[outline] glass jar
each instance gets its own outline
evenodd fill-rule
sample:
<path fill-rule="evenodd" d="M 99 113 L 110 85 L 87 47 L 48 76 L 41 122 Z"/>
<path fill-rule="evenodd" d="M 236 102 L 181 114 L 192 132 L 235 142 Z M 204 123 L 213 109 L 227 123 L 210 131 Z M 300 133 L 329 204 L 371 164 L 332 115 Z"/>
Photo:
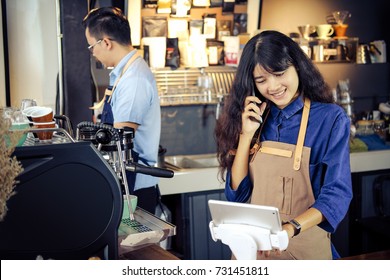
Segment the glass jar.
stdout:
<path fill-rule="evenodd" d="M 22 114 L 21 110 L 14 108 L 10 107 L 0 108 L 0 113 L 5 122 L 8 127 L 8 132 L 6 132 L 5 139 L 6 146 L 14 145 L 18 146 L 22 146 L 25 141 L 27 137 L 27 131 L 30 127 L 28 119 Z"/>
<path fill-rule="evenodd" d="M 374 120 L 373 127 L 374 132 L 383 140 L 385 141 L 386 139 L 386 128 L 384 120 Z"/>
<path fill-rule="evenodd" d="M 360 120 L 358 121 L 357 122 L 357 126 L 356 135 L 364 136 L 369 135 L 371 135 L 375 133 L 373 127 L 373 121 L 369 120 Z"/>

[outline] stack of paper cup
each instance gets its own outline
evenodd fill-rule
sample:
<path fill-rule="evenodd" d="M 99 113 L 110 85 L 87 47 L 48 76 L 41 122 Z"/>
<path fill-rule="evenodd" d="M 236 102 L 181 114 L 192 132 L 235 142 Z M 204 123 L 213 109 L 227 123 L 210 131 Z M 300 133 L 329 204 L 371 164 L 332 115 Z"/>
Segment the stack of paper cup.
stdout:
<path fill-rule="evenodd" d="M 46 107 L 34 106 L 35 107 L 30 107 L 23 111 L 32 122 L 33 122 L 33 126 L 36 128 L 42 129 L 49 128 L 55 128 L 57 124 L 53 120 L 53 111 L 50 107 Z M 41 140 L 48 140 L 52 139 L 53 133 L 54 132 L 49 130 L 45 131 L 43 130 L 42 132 L 38 132 L 37 135 L 40 141 Z"/>

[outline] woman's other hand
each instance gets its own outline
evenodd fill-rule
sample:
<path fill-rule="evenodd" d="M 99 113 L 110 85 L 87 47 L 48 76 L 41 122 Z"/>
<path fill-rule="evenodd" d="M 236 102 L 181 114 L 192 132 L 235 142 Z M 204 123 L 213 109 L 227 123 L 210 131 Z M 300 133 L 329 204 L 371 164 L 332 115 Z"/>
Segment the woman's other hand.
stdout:
<path fill-rule="evenodd" d="M 281 251 L 278 249 L 273 249 L 275 250 L 263 251 L 257 251 L 258 256 L 258 260 L 262 254 L 263 255 L 264 255 L 265 258 L 267 258 L 271 256 L 271 252 L 272 254 L 281 255 Z"/>

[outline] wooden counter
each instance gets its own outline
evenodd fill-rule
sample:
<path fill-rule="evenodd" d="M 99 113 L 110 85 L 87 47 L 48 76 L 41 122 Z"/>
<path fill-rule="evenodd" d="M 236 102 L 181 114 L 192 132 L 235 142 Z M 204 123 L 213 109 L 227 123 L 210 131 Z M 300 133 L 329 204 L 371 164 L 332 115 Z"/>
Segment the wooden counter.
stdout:
<path fill-rule="evenodd" d="M 144 248 L 127 253 L 120 258 L 123 260 L 180 260 L 179 258 L 155 244 L 153 244 Z M 339 260 L 390 260 L 390 250 L 382 251 L 369 253 L 353 256 L 342 258 Z"/>
<path fill-rule="evenodd" d="M 127 253 L 120 258 L 123 260 L 180 260 L 179 258 L 155 244 L 153 244 L 144 248 Z M 369 253 L 353 256 L 342 258 L 339 260 L 390 260 L 390 250 L 382 251 Z"/>
<path fill-rule="evenodd" d="M 382 251 L 369 253 L 353 256 L 342 258 L 339 260 L 390 260 L 390 250 L 386 250 L 388 251 Z"/>
<path fill-rule="evenodd" d="M 155 244 L 153 244 L 134 251 L 128 252 L 121 256 L 120 257 L 121 260 L 180 260 L 179 258 Z"/>

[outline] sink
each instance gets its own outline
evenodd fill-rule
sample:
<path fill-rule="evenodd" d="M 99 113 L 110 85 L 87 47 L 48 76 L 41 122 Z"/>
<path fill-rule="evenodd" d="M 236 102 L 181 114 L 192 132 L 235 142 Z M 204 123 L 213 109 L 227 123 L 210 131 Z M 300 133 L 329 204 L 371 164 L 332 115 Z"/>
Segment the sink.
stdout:
<path fill-rule="evenodd" d="M 183 155 L 167 156 L 165 158 L 165 163 L 170 166 L 180 169 L 188 169 L 205 168 L 218 167 L 219 165 L 216 154 L 212 153 L 210 154 L 187 155 Z"/>

